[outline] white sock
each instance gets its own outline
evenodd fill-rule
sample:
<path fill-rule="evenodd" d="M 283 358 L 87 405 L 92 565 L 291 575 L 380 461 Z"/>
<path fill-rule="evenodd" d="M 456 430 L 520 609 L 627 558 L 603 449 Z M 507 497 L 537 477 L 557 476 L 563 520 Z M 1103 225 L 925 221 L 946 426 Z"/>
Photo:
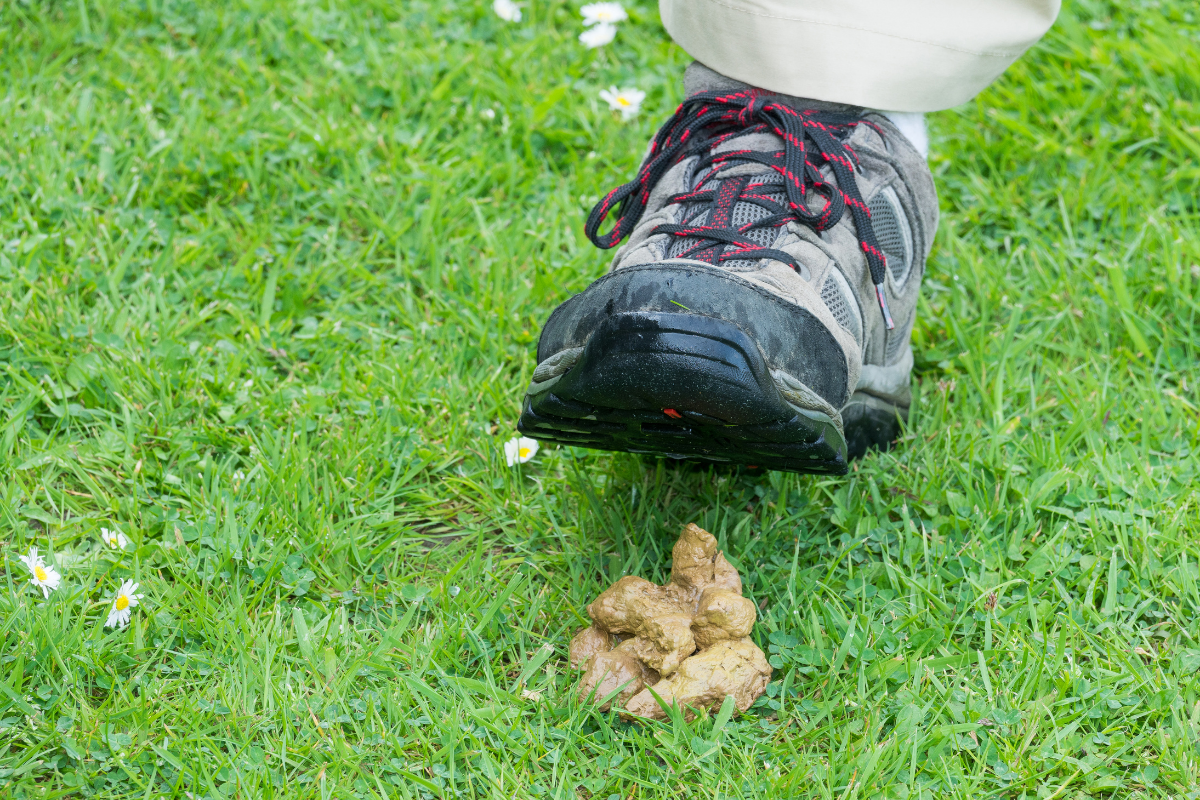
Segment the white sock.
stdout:
<path fill-rule="evenodd" d="M 881 111 L 905 136 L 916 149 L 920 152 L 922 156 L 928 158 L 929 146 L 929 141 L 924 112 L 907 112 Z"/>

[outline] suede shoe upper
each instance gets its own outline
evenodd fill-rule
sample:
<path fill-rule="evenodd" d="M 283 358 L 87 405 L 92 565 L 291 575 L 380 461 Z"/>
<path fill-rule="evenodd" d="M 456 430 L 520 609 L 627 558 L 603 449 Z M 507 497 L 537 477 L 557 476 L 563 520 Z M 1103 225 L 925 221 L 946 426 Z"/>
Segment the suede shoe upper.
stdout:
<path fill-rule="evenodd" d="M 802 472 L 845 473 L 847 460 L 894 441 L 910 405 L 911 333 L 924 263 L 937 222 L 937 201 L 924 158 L 884 115 L 761 92 L 694 65 L 688 72 L 689 96 L 655 137 L 635 179 L 613 190 L 592 210 L 585 230 L 602 249 L 620 244 L 608 274 L 559 306 L 547 322 L 538 343 L 538 362 L 517 428 L 529 436 L 573 445 L 738 463 Z"/>
<path fill-rule="evenodd" d="M 724 270 L 771 293 L 819 320 L 844 354 L 843 365 L 831 365 L 844 382 L 838 392 L 819 391 L 839 409 L 856 389 L 869 390 L 880 382 L 879 367 L 901 366 L 911 358 L 908 343 L 923 266 L 937 222 L 936 194 L 925 160 L 885 116 L 831 105 L 766 94 L 717 76 L 724 85 L 707 87 L 704 72 L 688 83 L 708 90 L 693 94 L 657 136 L 636 180 L 617 189 L 598 204 L 589 218 L 588 233 L 599 246 L 611 246 L 628 235 L 613 261 L 612 270 L 657 264 L 668 270 L 699 262 Z M 767 351 L 772 367 L 785 368 L 797 359 Z M 599 233 L 604 218 L 621 213 L 611 232 Z M 890 399 L 907 402 L 907 381 L 898 394 Z"/>

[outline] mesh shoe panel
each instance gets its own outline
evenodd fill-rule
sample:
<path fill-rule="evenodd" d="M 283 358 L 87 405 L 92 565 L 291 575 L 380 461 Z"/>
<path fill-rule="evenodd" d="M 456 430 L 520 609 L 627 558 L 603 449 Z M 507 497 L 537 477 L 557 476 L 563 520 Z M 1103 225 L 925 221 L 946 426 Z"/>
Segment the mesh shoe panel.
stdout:
<path fill-rule="evenodd" d="M 907 218 L 900 207 L 899 199 L 894 190 L 889 186 L 880 191 L 868 203 L 874 229 L 881 248 L 887 256 L 888 265 L 897 289 L 903 286 L 911 269 L 913 257 L 912 235 Z"/>
<path fill-rule="evenodd" d="M 746 202 L 739 202 L 734 208 L 732 215 L 732 226 L 738 228 L 769 216 L 770 212 L 758 205 Z M 745 237 L 763 247 L 768 247 L 774 243 L 780 232 L 780 228 L 771 228 L 763 227 L 750 230 L 745 233 Z M 727 267 L 733 269 L 750 269 L 755 267 L 756 262 L 752 260 L 737 259 L 724 262 Z M 782 194 L 768 194 L 778 202 L 783 202 L 786 197 Z"/>
<path fill-rule="evenodd" d="M 829 309 L 839 324 L 852 335 L 861 347 L 863 336 L 861 317 L 849 286 L 841 272 L 836 268 L 831 268 L 822 288 L 821 299 Z"/>
<path fill-rule="evenodd" d="M 910 338 L 909 334 L 912 326 L 912 319 L 906 324 L 899 325 L 896 329 L 888 333 L 888 337 L 885 356 L 885 364 L 894 364 L 897 360 L 903 351 L 904 347 L 908 345 Z"/>
<path fill-rule="evenodd" d="M 731 219 L 732 226 L 738 228 L 770 216 L 770 212 L 761 206 L 748 202 L 738 202 L 733 209 Z M 761 186 L 761 193 L 779 203 L 786 203 L 786 193 L 769 190 L 778 188 L 778 176 L 773 174 L 764 174 L 751 178 L 750 187 Z M 748 230 L 743 236 L 762 247 L 768 247 L 773 244 L 781 233 L 781 228 L 764 228 Z M 681 257 L 688 251 L 695 247 L 698 242 L 695 238 L 688 237 L 674 240 L 667 249 L 666 258 Z M 735 270 L 755 268 L 756 264 L 753 260 L 737 259 L 724 262 L 724 266 Z M 707 222 L 709 213 L 707 209 L 689 220 L 684 213 L 684 218 L 690 225 L 702 225 Z M 719 181 L 706 183 L 705 187 L 695 187 L 712 189 L 719 185 Z"/>
<path fill-rule="evenodd" d="M 680 257 L 687 251 L 693 248 L 697 243 L 695 239 L 673 237 L 666 254 L 666 258 L 673 258 Z M 709 210 L 703 210 L 693 218 L 688 219 L 686 211 L 684 217 L 688 224 L 697 225 L 702 225 L 707 222 L 709 215 Z"/>

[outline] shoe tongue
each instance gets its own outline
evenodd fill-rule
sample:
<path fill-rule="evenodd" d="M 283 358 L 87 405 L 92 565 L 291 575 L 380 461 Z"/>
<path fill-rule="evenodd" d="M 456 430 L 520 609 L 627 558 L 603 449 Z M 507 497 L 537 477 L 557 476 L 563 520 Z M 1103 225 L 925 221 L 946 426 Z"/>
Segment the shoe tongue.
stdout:
<path fill-rule="evenodd" d="M 779 182 L 778 174 L 760 164 L 753 162 L 740 162 L 735 158 L 730 161 L 717 167 L 715 171 L 706 170 L 694 176 L 692 190 L 701 189 L 701 182 L 706 185 L 732 177 L 750 176 L 750 184 Z M 726 153 L 740 151 L 778 152 L 784 147 L 782 138 L 774 134 L 760 132 L 743 134 L 730 138 L 712 149 L 714 153 Z"/>
<path fill-rule="evenodd" d="M 781 175 L 763 164 L 734 158 L 712 171 L 706 169 L 692 178 L 692 190 L 709 189 L 718 190 L 721 184 L 730 179 L 747 178 L 746 187 L 763 186 L 757 193 L 770 195 L 778 202 L 785 202 L 786 196 Z M 783 139 L 774 133 L 748 132 L 733 136 L 713 148 L 713 153 L 733 153 L 739 151 L 777 152 L 784 149 Z M 727 226 L 736 229 L 770 215 L 768 210 L 754 203 L 739 200 L 717 216 L 725 220 Z M 777 228 L 751 228 L 744 236 L 761 247 L 770 247 L 780 234 Z M 678 257 L 691 250 L 700 240 L 692 236 L 675 240 L 668 249 L 668 257 Z M 723 245 L 715 245 L 703 251 L 693 252 L 692 257 L 715 263 L 718 255 L 727 248 Z M 688 223 L 699 226 L 713 224 L 715 209 L 709 209 L 689 218 Z M 750 269 L 756 263 L 752 260 L 739 259 L 721 262 L 723 267 L 736 269 Z"/>
<path fill-rule="evenodd" d="M 761 192 L 772 194 L 779 194 L 781 198 L 786 196 L 782 178 L 779 174 L 771 171 L 765 172 L 760 164 L 743 164 L 729 167 L 702 180 L 697 179 L 692 190 L 711 189 L 717 189 L 725 179 L 749 176 L 747 188 L 762 186 Z"/>
<path fill-rule="evenodd" d="M 697 62 L 693 62 L 685 70 L 683 83 L 685 96 L 691 96 L 698 93 L 711 91 L 732 92 L 743 91 L 753 88 L 748 84 L 723 75 Z M 861 107 L 846 104 L 799 97 L 767 91 L 773 99 L 799 110 L 808 109 L 824 110 L 842 113 L 854 113 L 863 111 Z"/>
<path fill-rule="evenodd" d="M 755 132 L 753 133 L 745 133 L 734 136 L 713 148 L 713 152 L 719 153 L 742 150 L 749 150 L 771 152 L 784 150 L 783 138 L 773 133 Z"/>
<path fill-rule="evenodd" d="M 717 172 L 695 176 L 693 190 L 706 189 L 718 190 L 726 180 L 743 178 L 747 188 L 761 186 L 755 193 L 770 195 L 778 202 L 785 202 L 786 194 L 780 175 L 761 164 L 750 162 L 739 163 L 735 160 L 732 164 L 718 168 Z M 770 215 L 768 210 L 754 203 L 739 200 L 722 213 L 713 208 L 703 211 L 689 219 L 689 224 L 700 226 L 712 224 L 714 213 L 726 222 L 722 227 L 738 228 Z M 782 148 L 782 140 L 772 134 L 757 133 L 739 136 L 724 143 L 715 150 L 719 152 L 743 150 L 760 150 L 773 151 Z M 745 237 L 761 247 L 770 247 L 779 235 L 779 228 L 756 228 L 745 232 Z M 691 250 L 701 240 L 693 237 L 674 240 L 668 250 L 667 257 L 678 257 Z M 722 244 L 690 256 L 716 264 L 716 256 L 726 249 Z M 752 260 L 738 259 L 720 263 L 726 268 L 749 269 L 756 263 Z"/>

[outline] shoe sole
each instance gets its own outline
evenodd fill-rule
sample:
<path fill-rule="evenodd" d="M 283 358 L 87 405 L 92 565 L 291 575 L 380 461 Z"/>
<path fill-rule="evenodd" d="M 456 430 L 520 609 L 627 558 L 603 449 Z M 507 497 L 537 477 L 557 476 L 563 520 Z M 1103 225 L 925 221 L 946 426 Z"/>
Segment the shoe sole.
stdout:
<path fill-rule="evenodd" d="M 844 437 L 834 419 L 825 414 L 792 406 L 783 398 L 757 345 L 736 325 L 719 319 L 692 314 L 630 312 L 609 315 L 591 336 L 575 364 L 557 378 L 532 383 L 517 427 L 525 436 L 574 446 L 748 465 L 798 473 L 846 474 L 848 458 L 892 441 L 899 429 L 898 408 L 883 409 L 875 397 L 849 405 L 854 424 Z"/>

